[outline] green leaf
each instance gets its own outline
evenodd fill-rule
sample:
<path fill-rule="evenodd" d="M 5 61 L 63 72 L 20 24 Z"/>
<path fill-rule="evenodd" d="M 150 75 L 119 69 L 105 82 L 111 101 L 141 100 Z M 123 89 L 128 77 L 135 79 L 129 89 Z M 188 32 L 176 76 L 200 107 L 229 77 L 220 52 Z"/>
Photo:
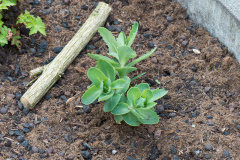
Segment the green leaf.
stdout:
<path fill-rule="evenodd" d="M 117 49 L 119 60 L 120 65 L 121 63 L 121 67 L 124 67 L 127 62 L 128 64 L 128 60 L 131 58 L 135 58 L 136 56 L 136 52 L 133 51 L 130 47 L 126 46 L 121 46 L 117 48 Z"/>
<path fill-rule="evenodd" d="M 142 98 L 146 98 L 145 104 L 146 104 L 152 99 L 153 95 L 152 91 L 149 89 L 145 89 L 142 93 Z"/>
<path fill-rule="evenodd" d="M 107 83 L 108 79 L 100 69 L 91 67 L 88 71 L 87 76 L 88 74 L 89 79 L 95 84 L 95 86 L 99 88 L 101 83 L 101 82 L 106 83 Z"/>
<path fill-rule="evenodd" d="M 106 28 L 102 27 L 100 27 L 99 26 L 98 31 L 102 37 L 104 41 L 105 41 L 110 51 L 117 53 L 117 49 L 118 45 L 117 40 L 116 42 L 115 38 L 110 31 L 109 32 Z"/>
<path fill-rule="evenodd" d="M 136 111 L 143 117 L 145 118 L 141 118 L 137 117 L 140 122 L 144 124 L 157 124 L 159 122 L 159 118 L 156 112 L 152 111 L 153 110 L 148 110 L 140 108 L 137 108 Z"/>
<path fill-rule="evenodd" d="M 32 27 L 30 30 L 29 35 L 31 35 L 37 33 L 38 30 L 41 34 L 46 35 L 45 28 L 46 28 L 44 23 L 42 21 L 40 17 L 38 16 L 36 19 L 34 16 L 34 22 L 33 20 L 32 24 L 33 22 Z"/>
<path fill-rule="evenodd" d="M 46 35 L 45 28 L 46 30 L 46 27 L 44 23 L 43 24 L 42 20 L 39 16 L 36 18 L 27 11 L 25 9 L 25 14 L 22 14 L 18 16 L 18 19 L 17 24 L 20 23 L 22 23 L 26 25 L 26 28 L 31 28 L 29 34 L 30 35 L 37 33 L 39 31 L 41 34 Z"/>
<path fill-rule="evenodd" d="M 112 91 L 111 91 L 107 94 L 103 93 L 99 96 L 98 101 L 101 102 L 99 101 L 103 101 L 107 100 L 113 96 L 114 92 Z"/>
<path fill-rule="evenodd" d="M 135 23 L 132 27 L 132 31 L 131 29 L 128 39 L 127 37 L 127 46 L 129 46 L 129 48 L 132 44 L 136 36 L 138 29 L 138 24 L 136 21 Z"/>
<path fill-rule="evenodd" d="M 141 61 L 147 58 L 153 54 L 157 48 L 156 47 L 153 49 L 149 52 L 148 52 L 142 56 L 136 59 L 127 65 L 128 66 L 132 66 Z"/>
<path fill-rule="evenodd" d="M 129 113 L 123 115 L 123 118 L 126 123 L 132 126 L 139 126 L 140 125 L 140 121 L 138 119 L 133 113 L 129 112 Z"/>
<path fill-rule="evenodd" d="M 135 108 L 139 108 L 144 107 L 144 104 L 146 100 L 146 98 L 144 98 L 140 97 L 136 102 L 136 104 Z"/>
<path fill-rule="evenodd" d="M 167 91 L 164 89 L 154 89 L 156 90 L 152 90 L 153 96 L 151 100 L 152 102 L 166 95 L 168 91 Z"/>
<path fill-rule="evenodd" d="M 88 53 L 88 55 L 92 58 L 96 60 L 103 59 L 110 63 L 113 67 L 120 67 L 120 64 L 109 58 L 105 56 L 94 54 L 92 54 Z"/>
<path fill-rule="evenodd" d="M 138 78 L 144 75 L 146 72 L 145 72 L 141 73 L 141 74 L 136 76 L 131 79 L 131 81 L 133 81 Z"/>
<path fill-rule="evenodd" d="M 113 67 L 110 63 L 105 60 L 101 59 L 99 59 L 97 63 L 97 68 L 98 68 L 104 73 L 107 78 L 109 78 L 112 83 L 115 79 L 115 71 Z"/>
<path fill-rule="evenodd" d="M 119 89 L 124 88 L 122 86 L 126 81 L 123 79 L 119 79 L 111 83 L 111 89 Z"/>
<path fill-rule="evenodd" d="M 127 45 L 127 40 L 125 35 L 124 32 L 120 32 L 119 37 L 118 35 L 117 41 L 120 47 L 122 45 Z"/>
<path fill-rule="evenodd" d="M 92 103 L 94 101 L 101 95 L 102 91 L 101 89 L 95 86 L 90 87 L 83 95 L 82 98 L 82 103 L 87 105 Z"/>
<path fill-rule="evenodd" d="M 141 83 L 137 85 L 134 86 L 140 89 L 141 93 L 146 89 L 150 89 L 150 87 L 148 83 Z"/>
<path fill-rule="evenodd" d="M 2 0 L 2 3 L 0 5 L 0 9 L 7 9 L 9 8 L 6 8 L 11 6 L 16 5 L 16 0 Z"/>
<path fill-rule="evenodd" d="M 129 107 L 128 109 L 128 104 L 124 103 L 121 103 L 117 104 L 117 105 L 111 112 L 112 114 L 117 115 L 122 115 L 127 113 L 130 112 Z"/>
<path fill-rule="evenodd" d="M 5 44 L 9 43 L 8 42 L 8 40 L 7 40 L 6 36 L 0 34 L 0 43 Z"/>
<path fill-rule="evenodd" d="M 111 98 L 106 101 L 103 108 L 104 112 L 108 112 L 113 110 L 115 108 L 119 101 L 121 97 L 121 94 L 114 94 Z"/>
<path fill-rule="evenodd" d="M 153 102 L 149 102 L 145 107 L 145 108 L 142 109 L 150 109 L 154 107 L 157 103 Z"/>
<path fill-rule="evenodd" d="M 131 72 L 136 70 L 138 68 L 134 67 L 122 67 L 120 68 L 115 68 L 116 72 L 117 71 L 119 78 L 123 78 L 123 77 L 127 76 L 127 74 Z"/>
<path fill-rule="evenodd" d="M 113 57 L 117 59 L 118 61 L 119 59 L 118 54 L 114 52 L 113 53 L 110 49 L 110 53 L 109 51 L 108 55 Z"/>
<path fill-rule="evenodd" d="M 115 115 L 114 117 L 115 121 L 119 124 L 121 124 L 121 122 L 123 119 L 122 115 Z"/>
<path fill-rule="evenodd" d="M 126 76 L 122 78 L 126 81 L 122 86 L 124 88 L 116 90 L 115 92 L 119 94 L 123 94 L 128 90 L 130 83 L 130 78 Z"/>
<path fill-rule="evenodd" d="M 140 99 L 141 93 L 139 89 L 140 88 L 135 87 L 131 87 L 128 91 L 127 93 L 127 97 L 130 102 L 131 102 L 132 106 L 136 106 L 136 102 L 139 97 Z"/>
<path fill-rule="evenodd" d="M 126 103 L 127 101 L 127 99 L 125 95 L 123 93 L 119 101 L 119 103 Z"/>

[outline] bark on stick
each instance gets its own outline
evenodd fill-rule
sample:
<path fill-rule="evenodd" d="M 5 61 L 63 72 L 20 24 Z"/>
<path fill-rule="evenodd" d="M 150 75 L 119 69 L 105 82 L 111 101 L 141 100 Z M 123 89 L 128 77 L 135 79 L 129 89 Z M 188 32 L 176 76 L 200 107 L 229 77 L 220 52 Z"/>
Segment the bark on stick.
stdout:
<path fill-rule="evenodd" d="M 91 14 L 84 24 L 83 25 L 71 40 L 55 58 L 52 62 L 45 67 L 40 67 L 40 73 L 42 70 L 42 74 L 38 79 L 26 92 L 22 97 L 20 100 L 24 107 L 32 109 L 58 80 L 67 68 L 78 55 L 85 47 L 97 31 L 98 27 L 99 27 L 103 26 L 111 10 L 111 6 L 110 8 L 107 3 L 100 2 L 97 7 Z"/>

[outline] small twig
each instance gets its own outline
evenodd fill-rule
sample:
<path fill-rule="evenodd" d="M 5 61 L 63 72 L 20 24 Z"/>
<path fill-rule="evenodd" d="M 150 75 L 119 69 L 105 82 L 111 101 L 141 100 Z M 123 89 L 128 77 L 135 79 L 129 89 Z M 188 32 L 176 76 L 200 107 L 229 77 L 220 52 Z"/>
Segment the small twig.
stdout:
<path fill-rule="evenodd" d="M 25 86 L 28 87 L 29 86 L 37 80 L 37 78 L 36 78 L 32 80 Z"/>
<path fill-rule="evenodd" d="M 3 137 L 9 140 L 14 142 L 14 140 L 10 138 L 6 137 Z"/>

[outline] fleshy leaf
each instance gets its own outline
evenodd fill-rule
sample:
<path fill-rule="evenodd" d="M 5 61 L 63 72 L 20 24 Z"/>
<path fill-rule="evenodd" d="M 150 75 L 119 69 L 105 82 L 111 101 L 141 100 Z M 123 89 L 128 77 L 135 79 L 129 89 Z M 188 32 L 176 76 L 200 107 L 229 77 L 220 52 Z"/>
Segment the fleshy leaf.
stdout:
<path fill-rule="evenodd" d="M 149 89 L 145 89 L 142 93 L 142 98 L 146 98 L 145 104 L 146 104 L 150 101 L 153 96 L 153 94 L 151 90 Z"/>
<path fill-rule="evenodd" d="M 123 79 L 119 79 L 111 83 L 111 88 L 114 89 L 119 89 L 124 88 L 122 86 L 126 81 Z"/>
<path fill-rule="evenodd" d="M 136 87 L 133 87 L 129 89 L 127 93 L 127 97 L 128 99 L 132 104 L 132 106 L 136 106 L 136 102 L 139 97 L 140 99 L 141 94 L 140 90 Z"/>
<path fill-rule="evenodd" d="M 121 103 L 117 104 L 117 105 L 111 112 L 112 114 L 117 115 L 122 115 L 127 113 L 130 112 L 129 107 L 128 109 L 128 104 L 124 103 Z"/>
<path fill-rule="evenodd" d="M 114 52 L 113 53 L 110 49 L 110 53 L 109 51 L 108 55 L 113 57 L 118 60 L 119 60 L 118 54 Z"/>
<path fill-rule="evenodd" d="M 126 123 L 132 126 L 139 126 L 141 122 L 138 120 L 138 119 L 133 113 L 129 112 L 129 113 L 123 115 L 123 118 Z"/>
<path fill-rule="evenodd" d="M 136 21 L 135 23 L 132 27 L 132 31 L 131 29 L 128 39 L 127 37 L 127 46 L 129 46 L 129 48 L 132 44 L 136 36 L 138 29 L 138 24 Z"/>
<path fill-rule="evenodd" d="M 119 62 L 123 68 L 127 62 L 128 64 L 128 60 L 131 58 L 135 58 L 136 56 L 136 52 L 133 51 L 130 47 L 126 46 L 121 46 L 117 48 L 119 60 Z"/>
<path fill-rule="evenodd" d="M 164 96 L 169 92 L 164 89 L 154 89 L 156 90 L 152 90 L 153 96 L 151 100 L 152 102 Z"/>
<path fill-rule="evenodd" d="M 136 111 L 143 117 L 145 118 L 141 118 L 137 117 L 140 122 L 144 124 L 157 124 L 159 122 L 159 118 L 156 112 L 152 111 L 153 110 L 148 110 L 140 108 L 137 108 Z"/>
<path fill-rule="evenodd" d="M 107 100 L 113 96 L 114 92 L 113 91 L 109 91 L 111 92 L 107 94 L 103 93 L 99 96 L 98 101 L 101 102 L 99 101 L 103 101 Z"/>
<path fill-rule="evenodd" d="M 112 83 L 115 79 L 115 71 L 112 65 L 108 62 L 104 60 L 100 59 L 99 59 L 97 63 L 97 68 L 98 68 L 104 73 L 106 77 L 110 79 L 110 80 Z"/>
<path fill-rule="evenodd" d="M 150 89 L 150 87 L 148 83 L 141 83 L 137 85 L 134 86 L 140 89 L 141 93 L 146 89 Z"/>
<path fill-rule="evenodd" d="M 123 93 L 119 101 L 119 103 L 126 103 L 127 101 L 127 99 L 125 95 Z"/>
<path fill-rule="evenodd" d="M 120 67 L 120 64 L 109 58 L 105 56 L 94 54 L 92 54 L 88 53 L 88 55 L 92 58 L 96 60 L 103 59 L 110 63 L 113 67 Z"/>
<path fill-rule="evenodd" d="M 93 67 L 89 69 L 87 74 L 89 78 L 95 85 L 95 86 L 99 88 L 101 83 L 102 82 L 107 83 L 108 79 L 100 69 L 96 68 L 93 68 Z"/>
<path fill-rule="evenodd" d="M 117 53 L 117 49 L 118 45 L 117 40 L 116 42 L 115 38 L 110 31 L 109 32 L 106 28 L 102 27 L 100 27 L 99 26 L 98 31 L 102 37 L 103 39 L 106 43 L 110 51 L 111 50 L 113 52 Z"/>
<path fill-rule="evenodd" d="M 119 78 L 123 78 L 123 77 L 127 76 L 127 74 L 131 72 L 136 70 L 138 68 L 132 67 L 122 67 L 120 68 L 115 68 L 115 69 L 118 73 Z"/>
<path fill-rule="evenodd" d="M 122 78 L 126 81 L 122 86 L 124 88 L 120 89 L 119 89 L 115 91 L 116 93 L 121 94 L 125 93 L 128 89 L 130 84 L 130 78 L 126 76 Z"/>
<path fill-rule="evenodd" d="M 157 103 L 153 102 L 149 102 L 146 106 L 145 104 L 145 108 L 141 108 L 144 109 L 148 110 L 153 108 Z"/>
<path fill-rule="evenodd" d="M 115 121 L 119 124 L 121 124 L 121 122 L 123 119 L 122 115 L 115 115 L 114 117 Z"/>
<path fill-rule="evenodd" d="M 144 98 L 140 97 L 136 102 L 136 104 L 135 109 L 136 107 L 139 108 L 144 107 L 144 104 L 146 100 L 146 98 Z"/>
<path fill-rule="evenodd" d="M 92 103 L 94 101 L 101 95 L 102 91 L 102 90 L 94 85 L 94 86 L 91 87 L 83 94 L 82 99 L 82 103 L 87 105 Z"/>
<path fill-rule="evenodd" d="M 117 41 L 120 46 L 123 45 L 127 45 L 126 42 L 127 44 L 126 34 L 125 36 L 124 32 L 120 32 L 119 37 L 118 35 Z"/>
<path fill-rule="evenodd" d="M 128 66 L 132 66 L 141 61 L 147 58 L 153 54 L 157 48 L 156 47 L 153 49 L 149 52 L 148 52 L 142 56 L 136 59 L 127 65 Z"/>
<path fill-rule="evenodd" d="M 119 101 L 121 97 L 121 94 L 114 94 L 111 98 L 106 101 L 103 108 L 104 112 L 108 112 L 113 110 L 115 108 Z"/>

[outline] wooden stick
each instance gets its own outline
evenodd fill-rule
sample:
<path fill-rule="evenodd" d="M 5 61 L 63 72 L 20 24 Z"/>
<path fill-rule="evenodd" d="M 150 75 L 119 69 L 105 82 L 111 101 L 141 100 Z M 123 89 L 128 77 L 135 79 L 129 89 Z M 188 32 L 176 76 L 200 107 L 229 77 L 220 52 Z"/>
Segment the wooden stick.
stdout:
<path fill-rule="evenodd" d="M 64 72 L 67 68 L 78 55 L 85 47 L 97 31 L 98 27 L 99 27 L 103 26 L 106 20 L 110 13 L 111 9 L 106 3 L 100 2 L 97 7 L 92 13 L 81 28 L 79 30 L 71 40 L 55 58 L 51 63 L 46 66 L 48 67 L 41 67 L 39 71 L 41 72 L 41 68 L 42 70 L 42 74 L 38 79 L 26 92 L 22 97 L 20 100 L 24 107 L 32 109 L 58 80 L 64 73 Z"/>

